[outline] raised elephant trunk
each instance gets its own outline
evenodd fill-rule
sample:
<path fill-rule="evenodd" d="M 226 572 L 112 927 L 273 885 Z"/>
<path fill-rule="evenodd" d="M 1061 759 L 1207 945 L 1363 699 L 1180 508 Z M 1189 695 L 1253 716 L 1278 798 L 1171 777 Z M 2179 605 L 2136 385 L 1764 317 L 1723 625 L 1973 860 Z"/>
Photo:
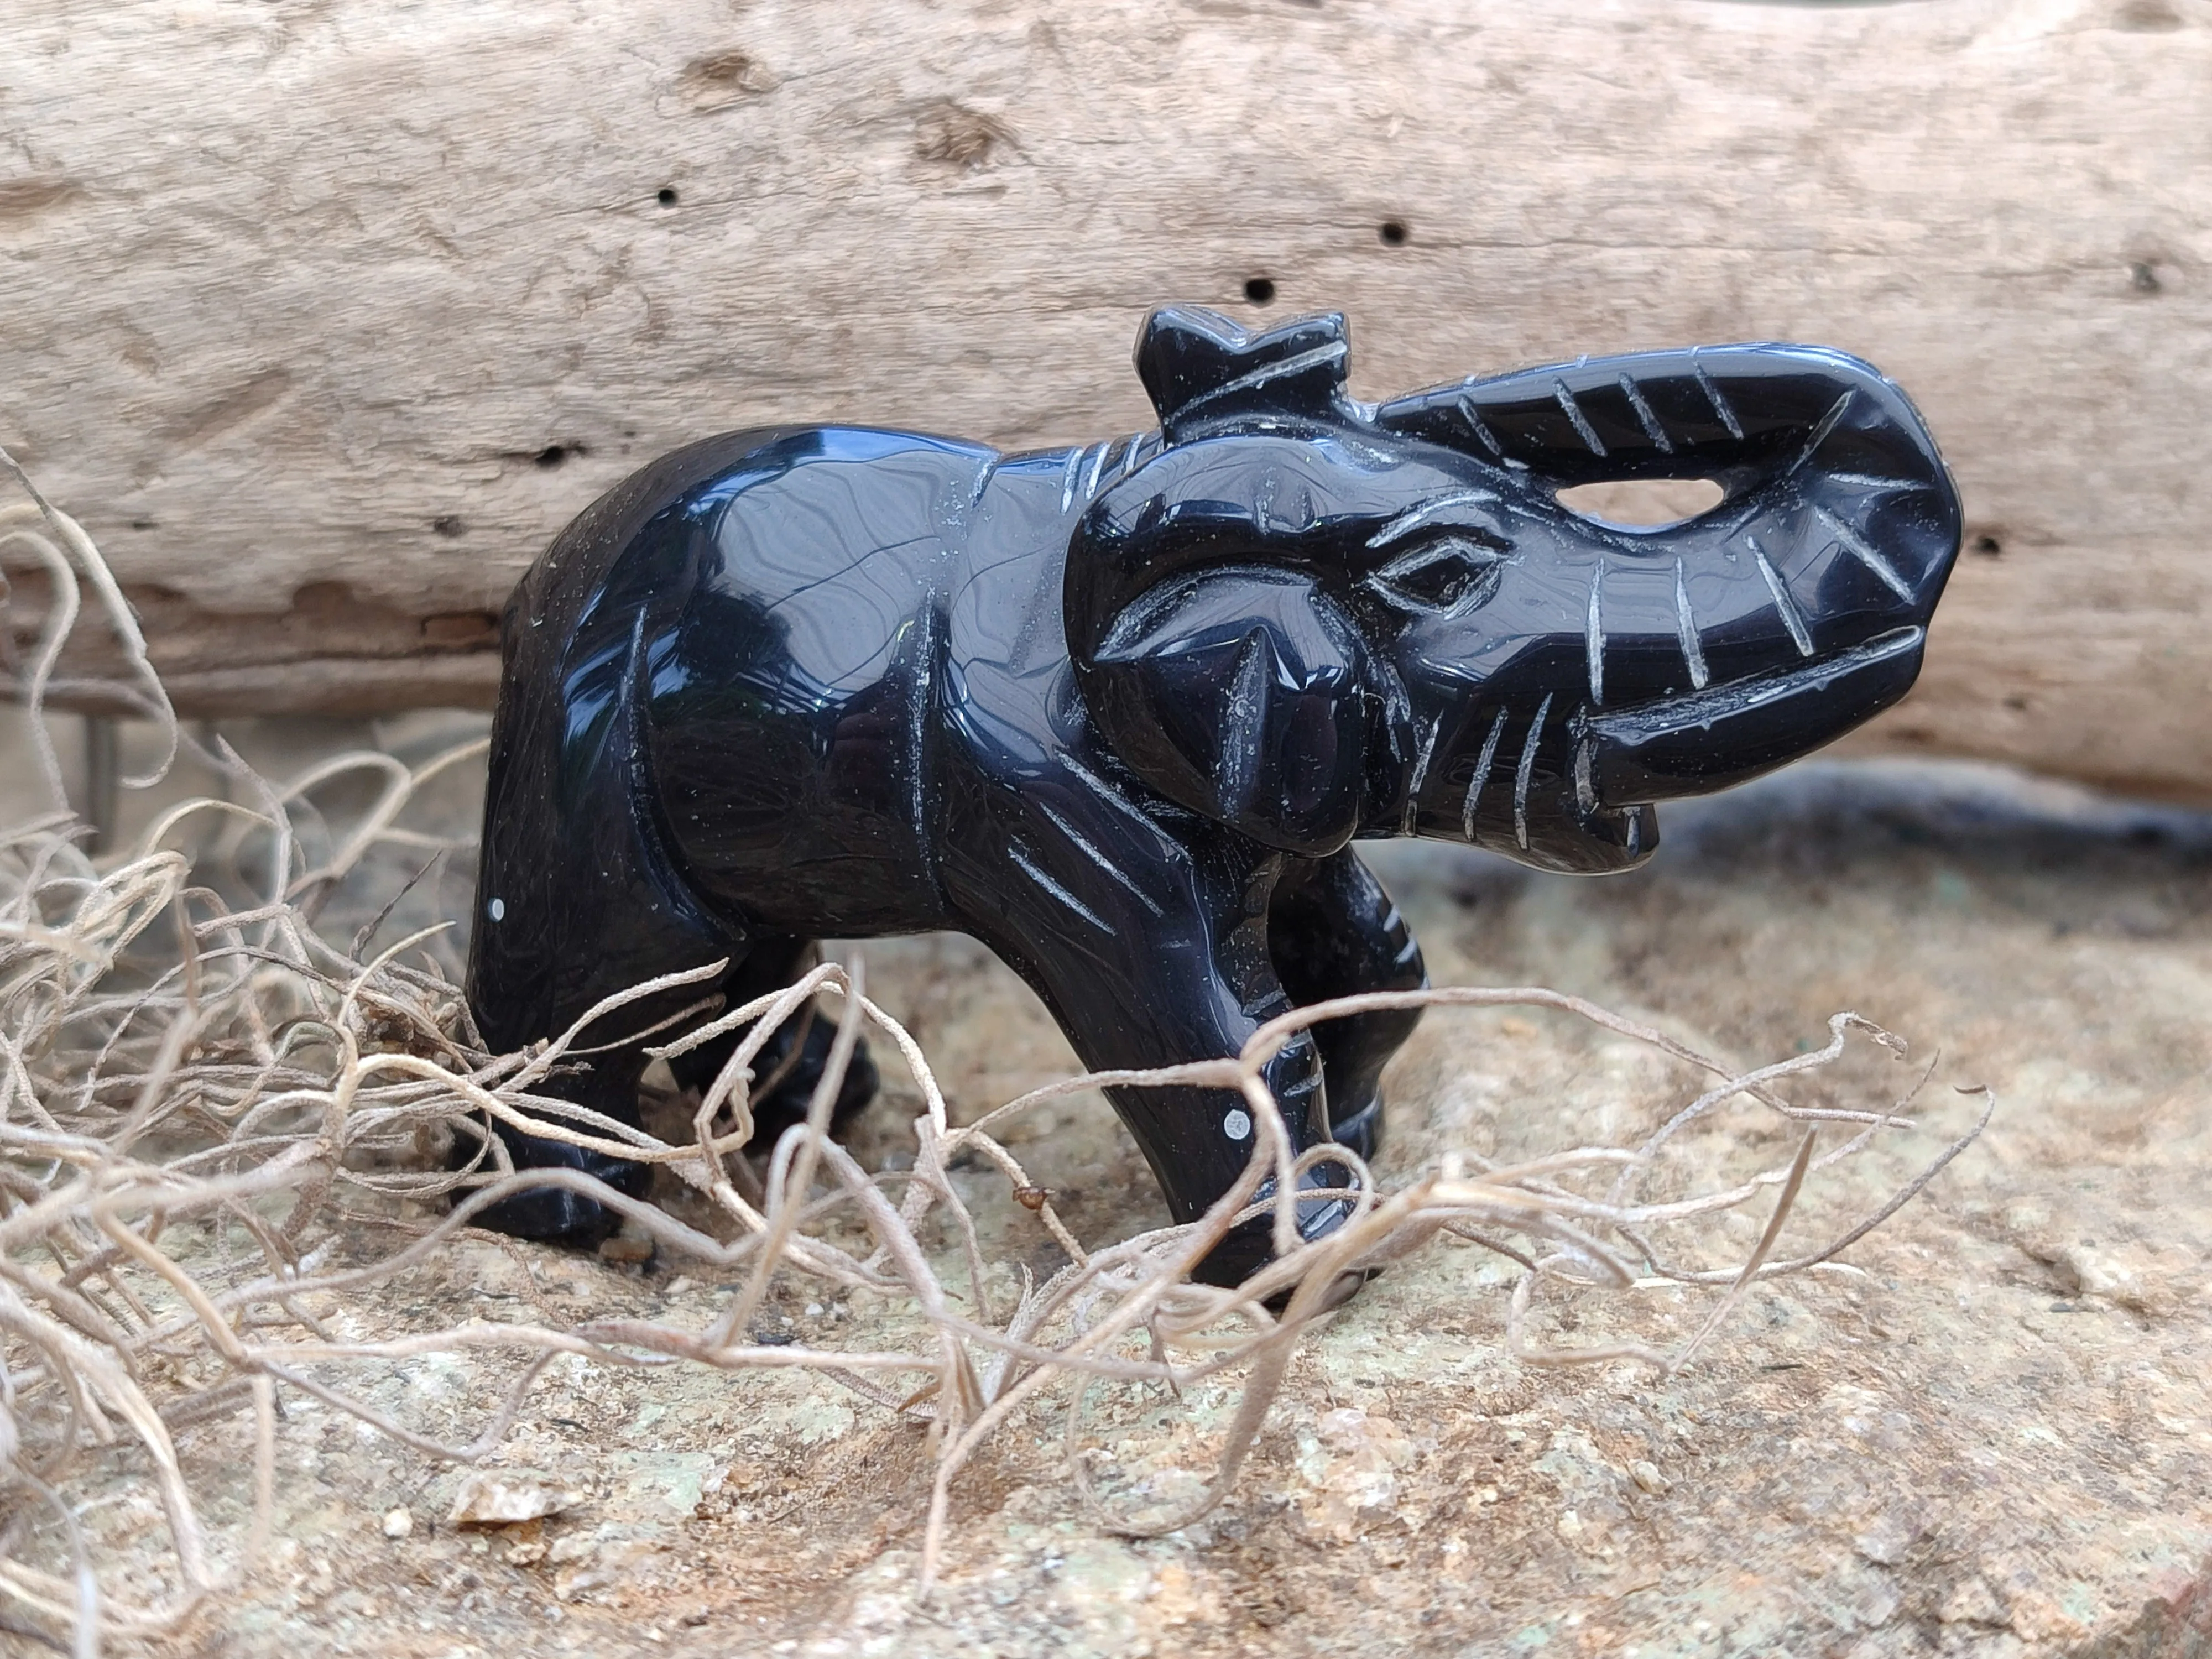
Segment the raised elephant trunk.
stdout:
<path fill-rule="evenodd" d="M 1455 384 L 1367 409 L 1344 394 L 1341 320 L 1317 319 L 1249 340 L 1204 313 L 1163 313 L 1139 359 L 1162 410 L 1170 451 L 1102 496 L 1077 532 L 1066 574 L 1070 645 L 1102 723 L 1146 778 L 1188 806 L 1227 816 L 1263 841 L 1311 857 L 1353 836 L 1414 833 L 1467 838 L 1544 867 L 1594 872 L 1632 866 L 1656 846 L 1650 804 L 1742 781 L 1830 740 L 1900 697 L 1917 675 L 1927 624 L 1960 544 L 1958 497 L 1923 423 L 1900 391 L 1866 364 L 1839 353 L 1792 345 L 1709 348 L 1591 360 Z M 1724 499 L 1692 520 L 1646 532 L 1593 520 L 1559 502 L 1563 488 L 1652 477 L 1715 480 Z M 1249 362 L 1239 376 L 1206 362 L 1211 351 Z"/>
<path fill-rule="evenodd" d="M 1744 781 L 1839 734 L 1900 697 L 1917 675 L 1925 629 L 1960 545 L 1958 497 L 1917 414 L 1900 391 L 1863 362 L 1832 351 L 1795 346 L 1750 346 L 1663 352 L 1581 362 L 1407 397 L 1376 410 L 1378 425 L 1482 454 L 1522 483 L 1524 520 L 1550 540 L 1554 570 L 1516 606 L 1508 577 L 1487 611 L 1500 632 L 1527 631 L 1486 656 L 1492 695 L 1528 695 L 1559 655 L 1560 575 L 1580 575 L 1587 589 L 1577 618 L 1588 691 L 1561 712 L 1575 726 L 1573 781 L 1599 806 L 1667 800 Z M 1726 491 L 1715 508 L 1659 532 L 1640 532 L 1554 514 L 1558 489 L 1595 481 L 1655 477 L 1710 477 Z"/>

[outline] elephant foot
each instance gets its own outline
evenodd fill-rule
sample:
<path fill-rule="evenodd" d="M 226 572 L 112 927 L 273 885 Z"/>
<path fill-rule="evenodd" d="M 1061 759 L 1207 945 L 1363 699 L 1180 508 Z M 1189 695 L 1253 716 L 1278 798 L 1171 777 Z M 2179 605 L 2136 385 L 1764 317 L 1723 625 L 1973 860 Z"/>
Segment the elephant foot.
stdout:
<path fill-rule="evenodd" d="M 1379 1094 L 1364 1107 L 1342 1121 L 1332 1123 L 1332 1139 L 1370 1164 L 1382 1148 L 1383 1132 L 1383 1103 Z"/>
<path fill-rule="evenodd" d="M 755 1132 L 746 1151 L 765 1155 L 786 1130 L 805 1121 L 811 1096 L 826 1068 L 836 1031 L 828 1022 L 817 1019 L 781 1027 L 755 1063 L 756 1075 L 777 1080 L 755 1103 Z M 623 1218 L 611 1208 L 590 1197 L 558 1186 L 519 1191 L 475 1212 L 471 1224 L 519 1237 L 590 1250 L 618 1231 Z M 580 1170 L 628 1196 L 643 1198 L 650 1188 L 651 1166 L 580 1149 L 565 1143 L 501 1132 L 517 1171 L 540 1169 Z M 875 1097 L 879 1082 L 878 1071 L 864 1043 L 854 1049 L 832 1109 L 831 1131 L 842 1129 Z M 471 1143 L 460 1142 L 454 1150 L 455 1164 L 465 1163 L 474 1150 Z"/>
<path fill-rule="evenodd" d="M 473 1213 L 471 1224 L 522 1238 L 591 1249 L 617 1232 L 622 1224 L 620 1214 L 592 1198 L 561 1186 L 520 1190 Z M 630 1197 L 643 1197 L 651 1182 L 649 1165 L 612 1158 L 559 1142 L 521 1135 L 504 1137 L 518 1173 L 535 1169 L 576 1170 Z M 467 1196 L 465 1189 L 456 1194 L 456 1202 Z"/>
<path fill-rule="evenodd" d="M 1273 1260 L 1272 1217 L 1261 1217 L 1233 1229 L 1194 1271 L 1193 1277 L 1200 1282 L 1228 1287 L 1242 1283 Z M 1299 1231 L 1307 1243 L 1320 1241 L 1345 1224 L 1354 1211 L 1351 1199 L 1322 1197 L 1328 1189 L 1346 1185 L 1349 1175 L 1341 1165 L 1324 1164 L 1307 1175 L 1305 1186 L 1316 1195 L 1299 1200 Z M 1350 1117 L 1333 1127 L 1332 1138 L 1367 1162 L 1380 1150 L 1383 1119 L 1382 1103 L 1379 1095 Z M 1343 1274 L 1325 1301 L 1324 1310 L 1341 1304 L 1374 1274 L 1364 1272 Z M 1287 1291 L 1267 1299 L 1270 1310 L 1279 1314 L 1290 1298 Z M 1261 1189 L 1261 1200 L 1273 1194 L 1274 1183 L 1268 1182 Z"/>
<path fill-rule="evenodd" d="M 1273 1260 L 1272 1214 L 1260 1215 L 1231 1229 L 1191 1273 L 1197 1281 L 1231 1289 L 1253 1276 Z M 1329 1195 L 1346 1185 L 1349 1173 L 1340 1165 L 1324 1164 L 1302 1176 L 1297 1222 L 1300 1235 L 1309 1243 L 1322 1239 L 1342 1226 L 1353 1212 L 1351 1199 Z M 1270 1201 L 1275 1190 L 1273 1179 L 1262 1183 L 1254 1203 Z M 1287 1298 L 1280 1297 L 1273 1299 L 1277 1304 Z"/>

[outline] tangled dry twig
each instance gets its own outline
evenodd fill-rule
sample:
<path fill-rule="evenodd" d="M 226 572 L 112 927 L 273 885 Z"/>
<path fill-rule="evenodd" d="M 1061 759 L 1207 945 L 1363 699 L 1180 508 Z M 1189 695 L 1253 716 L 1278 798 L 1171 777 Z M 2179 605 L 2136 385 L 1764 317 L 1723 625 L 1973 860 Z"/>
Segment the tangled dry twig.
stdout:
<path fill-rule="evenodd" d="M 1783 1223 L 1807 1178 L 1910 1121 L 1900 1113 L 1792 1107 L 1775 1086 L 1836 1060 L 1854 1036 L 1895 1041 L 1850 1013 L 1834 1017 L 1825 1048 L 1740 1075 L 1646 1026 L 1540 988 L 1455 988 L 1351 998 L 1290 1012 L 1259 1030 L 1240 1055 L 1160 1071 L 1071 1077 L 957 1125 L 918 1044 L 865 990 L 860 964 L 824 963 L 785 990 L 726 1012 L 704 1003 L 655 1033 L 666 1056 L 748 1024 L 745 1042 L 697 1105 L 689 1139 L 668 1140 L 537 1092 L 641 998 L 714 979 L 720 963 L 632 988 L 530 1053 L 489 1053 L 420 932 L 371 953 L 382 915 L 343 945 L 317 930 L 317 908 L 376 846 L 428 844 L 398 822 L 412 794 L 473 746 L 411 769 L 382 753 L 336 757 L 281 788 L 233 766 L 245 801 L 192 800 L 165 814 L 133 852 L 95 864 L 60 815 L 0 836 L 0 1578 L 11 1626 L 91 1653 L 101 1635 L 156 1632 L 250 1571 L 271 1525 L 281 1396 L 300 1393 L 425 1453 L 468 1462 L 494 1449 L 523 1413 L 544 1365 L 565 1352 L 611 1364 L 811 1369 L 890 1410 L 927 1415 L 935 1458 L 921 1582 L 939 1569 L 954 1478 L 995 1431 L 1048 1390 L 1060 1389 L 1072 1444 L 1088 1389 L 1110 1379 L 1182 1387 L 1236 1373 L 1243 1394 L 1205 1495 L 1181 1512 L 1115 1522 L 1129 1534 L 1184 1527 L 1215 1506 L 1238 1475 L 1297 1344 L 1355 1279 L 1448 1231 L 1513 1260 L 1509 1340 L 1525 1361 L 1684 1363 L 1753 1279 L 1826 1261 L 1901 1205 L 1972 1139 L 1978 1122 L 1875 1215 L 1814 1252 L 1771 1260 Z M 1553 1008 L 1656 1048 L 1715 1081 L 1638 1146 L 1582 1147 L 1504 1166 L 1455 1153 L 1390 1188 L 1340 1147 L 1295 1157 L 1261 1067 L 1300 1028 L 1366 1009 L 1412 1006 Z M 592 1194 L 672 1258 L 739 1285 L 726 1310 L 702 1327 L 632 1318 L 474 1323 L 370 1340 L 342 1340 L 313 1310 L 332 1299 L 373 1310 L 379 1291 L 441 1249 L 504 1194 L 551 1180 Z M 1005 1126 L 1053 1099 L 1108 1085 L 1198 1084 L 1242 1091 L 1260 1133 L 1243 1181 L 1202 1219 L 1092 1248 L 1077 1237 L 1006 1144 Z M 167 1595 L 130 1600 L 106 1586 L 79 1524 L 71 1484 L 100 1448 L 134 1449 L 161 1501 L 175 1572 Z M 1718 1285 L 1710 1316 L 1681 1346 L 1539 1349 L 1526 1335 L 1534 1299 L 1550 1287 Z M 502 1349 L 521 1359 L 504 1403 L 467 1443 L 442 1443 L 377 1406 L 349 1377 L 417 1355 Z M 910 1170 L 872 1172 L 823 1132 L 844 1066 L 865 1024 L 896 1046 L 923 1101 Z M 838 1010 L 839 1037 L 808 1122 L 786 1133 L 760 1172 L 745 1163 L 752 1060 L 774 1030 L 822 997 Z M 1731 1186 L 1649 1197 L 1662 1158 L 1687 1125 L 1747 1096 L 1803 1130 L 1790 1161 Z M 757 1342 L 748 1332 L 774 1281 L 785 1275 L 903 1304 L 925 1339 L 901 1346 Z M 493 1124 L 669 1167 L 726 1223 L 727 1240 L 573 1172 L 515 1174 Z M 995 1308 L 975 1214 L 949 1172 L 958 1159 L 986 1161 L 1066 1256 L 1060 1270 Z M 257 1428 L 252 1516 L 227 1539 L 212 1532 L 176 1448 L 179 1431 L 247 1411 Z M 1727 1269 L 1679 1265 L 1657 1235 L 1772 1196 L 1770 1218 L 1749 1256 Z M 1234 1224 L 1272 1215 L 1278 1259 L 1237 1291 L 1190 1284 L 1187 1273 Z M 1318 1243 L 1299 1240 L 1289 1198 L 1304 1169 L 1327 1159 L 1347 1165 L 1358 1194 L 1352 1219 Z M 310 862 L 294 816 L 309 793 L 342 779 L 374 780 L 374 799 L 324 859 Z M 453 1201 L 398 1249 L 339 1252 L 350 1218 Z M 82 532 L 39 502 L 40 529 L 16 526 L 57 580 L 99 559 Z M 228 902 L 204 865 L 260 871 L 258 891 Z M 128 624 L 112 582 L 88 579 L 111 621 Z M 190 830 L 220 826 L 211 854 L 180 850 Z M 456 1138 L 474 1157 L 457 1170 L 428 1152 Z"/>

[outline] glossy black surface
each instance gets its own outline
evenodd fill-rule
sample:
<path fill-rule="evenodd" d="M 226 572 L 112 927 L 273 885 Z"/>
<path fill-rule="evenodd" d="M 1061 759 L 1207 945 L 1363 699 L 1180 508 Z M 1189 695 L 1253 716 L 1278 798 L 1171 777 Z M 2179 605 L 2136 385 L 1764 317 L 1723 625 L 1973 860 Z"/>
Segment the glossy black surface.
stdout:
<path fill-rule="evenodd" d="M 1148 1066 L 1234 1053 L 1256 1025 L 1295 1003 L 1424 981 L 1419 948 L 1351 842 L 1407 833 L 1472 841 L 1554 871 L 1624 871 L 1656 847 L 1654 802 L 1739 782 L 1828 741 L 1903 695 L 1960 537 L 1958 498 L 1923 424 L 1899 389 L 1854 358 L 1802 346 L 1711 348 L 1583 362 L 1449 386 L 1370 408 L 1348 398 L 1343 321 L 1317 317 L 1255 336 L 1211 313 L 1175 308 L 1147 319 L 1136 357 L 1161 428 L 1080 448 L 1009 455 L 945 438 L 850 428 L 765 428 L 708 439 L 649 465 L 584 512 L 525 579 L 509 607 L 471 972 L 471 1002 L 489 1041 L 512 1047 L 558 1032 L 599 998 L 650 976 L 729 957 L 731 1000 L 787 982 L 811 940 L 952 927 L 980 938 L 1036 988 L 1091 1066 Z M 1268 1073 L 1302 1148 L 1328 1136 L 1373 1149 L 1379 1073 L 1415 1021 L 1389 1014 L 1334 1023 L 1283 1050 Z M 1233 1097 L 1188 1089 L 1115 1094 L 1179 1219 L 1197 1216 L 1245 1167 L 1251 1129 Z M 1722 504 L 1665 530 L 1627 530 L 1576 515 L 1554 498 L 1566 485 L 1655 476 L 1717 480 Z M 633 1115 L 640 1061 L 617 1050 L 555 1085 L 586 1105 Z M 511 1201 L 497 1222 L 538 1235 L 589 1235 L 596 1207 L 550 1193 Z M 1256 1227 L 1218 1251 L 1207 1276 L 1232 1282 L 1265 1257 Z M 786 1116 L 819 1070 L 819 1040 L 791 1068 L 779 1100 Z M 1309 1202 L 1308 1231 L 1335 1224 L 1341 1201 Z M 526 1164 L 570 1156 L 534 1141 L 516 1148 Z"/>

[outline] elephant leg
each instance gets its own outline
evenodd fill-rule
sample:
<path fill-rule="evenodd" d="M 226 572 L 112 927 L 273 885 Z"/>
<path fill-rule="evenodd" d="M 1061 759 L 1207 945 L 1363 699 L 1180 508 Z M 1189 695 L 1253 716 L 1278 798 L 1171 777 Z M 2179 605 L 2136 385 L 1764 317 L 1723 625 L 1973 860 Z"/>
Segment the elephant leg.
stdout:
<path fill-rule="evenodd" d="M 1416 989 L 1427 984 L 1421 953 L 1401 915 L 1377 879 L 1348 847 L 1323 860 L 1293 861 L 1274 889 L 1267 927 L 1268 950 L 1282 986 L 1294 1005 L 1303 1006 L 1359 993 Z M 1382 1123 L 1381 1073 L 1417 1025 L 1420 1009 L 1370 1012 L 1329 1020 L 1312 1028 L 1323 1064 L 1333 1137 L 1365 1158 L 1371 1158 L 1380 1148 Z"/>
<path fill-rule="evenodd" d="M 561 920 L 587 960 L 588 972 L 562 974 L 553 988 L 533 982 L 495 953 L 477 952 L 471 980 L 471 999 L 487 1044 L 495 1051 L 511 1050 L 562 1033 L 600 1000 L 655 977 L 697 967 L 744 949 L 742 942 L 680 926 L 635 930 L 617 913 L 596 929 L 572 907 Z M 645 1065 L 644 1042 L 666 1040 L 667 1031 L 641 1035 L 689 1003 L 713 994 L 713 984 L 694 984 L 625 1005 L 580 1032 L 574 1047 L 583 1051 L 533 1086 L 533 1093 L 590 1108 L 628 1126 L 639 1124 L 639 1087 Z M 587 1245 L 610 1235 L 620 1223 L 615 1213 L 587 1196 L 556 1187 L 516 1193 L 477 1213 L 477 1224 L 520 1237 Z M 643 1197 L 650 1183 L 649 1166 L 551 1139 L 501 1127 L 497 1131 L 517 1169 L 579 1169 L 631 1197 Z M 522 901 L 494 892 L 502 903 L 504 922 L 530 920 Z M 456 1146 L 459 1158 L 473 1154 L 472 1141 Z"/>
<path fill-rule="evenodd" d="M 751 944 L 742 929 L 708 913 L 664 853 L 637 758 L 643 750 L 634 698 L 618 691 L 594 707 L 595 719 L 573 718 L 558 696 L 509 695 L 495 723 L 468 977 L 468 998 L 483 1040 L 496 1053 L 558 1036 L 602 999 L 659 976 L 722 961 L 742 964 Z M 715 988 L 694 983 L 623 1006 L 578 1035 L 575 1054 L 536 1086 L 535 1092 L 590 1108 L 624 1124 L 636 1126 L 644 1031 Z M 615 1231 L 618 1218 L 596 1200 L 556 1187 L 520 1192 L 477 1213 L 477 1224 L 522 1237 L 589 1244 Z M 650 1182 L 648 1166 L 501 1128 L 499 1133 L 518 1169 L 580 1169 L 630 1196 L 642 1196 Z"/>
<path fill-rule="evenodd" d="M 747 1150 L 758 1155 L 770 1150 L 786 1130 L 804 1121 L 835 1039 L 836 1022 L 810 1003 L 783 1022 L 751 1062 L 755 1089 L 750 1100 L 754 1132 Z M 805 972 L 814 944 L 787 936 L 771 936 L 754 941 L 747 956 L 726 975 L 722 986 L 725 1006 L 736 1007 L 793 982 Z M 746 1025 L 672 1060 L 671 1068 L 680 1085 L 704 1093 L 752 1027 Z M 865 1041 L 855 1048 L 831 1111 L 832 1133 L 849 1123 L 874 1097 L 880 1079 Z"/>
<path fill-rule="evenodd" d="M 944 877 L 963 925 L 1019 971 L 1046 1002 L 1085 1065 L 1096 1069 L 1153 1068 L 1235 1055 L 1260 1024 L 1291 1006 L 1267 950 L 1267 899 L 1284 859 L 1223 833 L 1188 848 L 1136 809 L 1074 793 L 1058 799 L 1004 801 L 987 833 L 956 836 Z M 1247 1102 L 1232 1089 L 1118 1087 L 1106 1092 L 1146 1158 L 1177 1222 L 1196 1220 L 1245 1174 L 1258 1133 Z M 1274 1056 L 1262 1076 L 1282 1107 L 1294 1153 L 1327 1139 L 1328 1113 L 1319 1049 L 1303 1035 Z M 1200 1264 L 1197 1277 L 1218 1285 L 1239 1284 L 1270 1258 L 1270 1224 L 1264 1218 L 1238 1227 Z M 1350 1211 L 1344 1200 L 1316 1197 L 1301 1202 L 1300 1228 L 1310 1237 L 1334 1230 Z M 1316 1193 L 1346 1182 L 1342 1166 L 1327 1164 L 1305 1178 Z M 995 864 L 982 855 L 995 842 Z"/>
<path fill-rule="evenodd" d="M 562 906 L 552 929 L 574 944 L 562 972 L 532 972 L 533 963 L 495 949 L 473 951 L 470 995 L 483 1036 L 495 1051 L 510 1050 L 561 1034 L 602 999 L 659 976 L 743 953 L 744 940 L 663 912 L 658 927 L 641 927 L 619 904 L 580 887 Z M 670 1033 L 623 1042 L 714 990 L 695 983 L 625 1005 L 580 1032 L 574 1047 L 586 1050 L 534 1085 L 533 1093 L 590 1108 L 628 1126 L 639 1124 L 639 1085 L 647 1060 L 641 1047 Z M 520 1237 L 590 1245 L 617 1230 L 619 1217 L 590 1197 L 556 1187 L 518 1192 L 477 1213 L 476 1224 Z M 651 1182 L 648 1165 L 501 1127 L 497 1130 L 517 1169 L 579 1169 L 629 1196 L 643 1197 Z M 495 879 L 480 886 L 480 904 L 498 901 L 502 913 L 496 923 L 519 931 L 539 921 L 519 884 Z M 474 1144 L 463 1143 L 456 1156 L 471 1156 Z M 480 913 L 479 929 L 493 918 Z"/>

